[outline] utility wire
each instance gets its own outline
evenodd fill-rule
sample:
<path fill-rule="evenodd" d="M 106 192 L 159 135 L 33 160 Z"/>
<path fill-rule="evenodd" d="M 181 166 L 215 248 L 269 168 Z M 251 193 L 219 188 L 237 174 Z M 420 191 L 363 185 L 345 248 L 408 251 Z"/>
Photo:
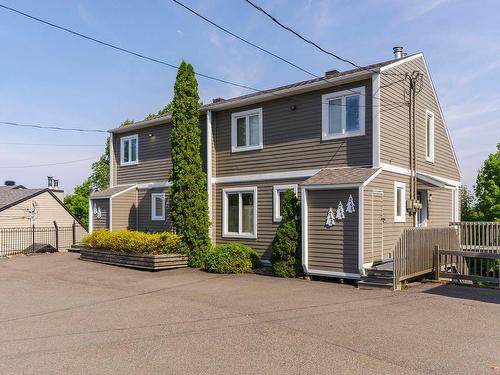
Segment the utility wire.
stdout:
<path fill-rule="evenodd" d="M 203 15 L 186 5 L 178 0 L 172 0 L 172 1 L 203 20 L 226 33 L 243 42 L 273 57 L 282 61 L 311 76 L 329 83 L 335 84 L 335 86 L 346 89 L 347 90 L 359 94 L 359 93 L 351 89 L 339 84 L 332 82 L 327 78 L 318 75 L 296 64 L 291 61 L 252 42 L 238 35 L 226 28 L 209 19 Z M 364 96 L 377 98 L 383 101 L 382 98 L 375 97 L 372 95 L 364 94 Z M 396 102 L 388 100 L 387 102 L 393 104 L 402 102 Z M 358 67 L 366 70 L 374 71 L 367 68 Z M 359 67 L 357 65 L 354 66 Z"/>
<path fill-rule="evenodd" d="M 68 164 L 72 164 L 84 161 L 92 160 L 96 160 L 96 157 L 91 157 L 93 158 L 88 158 L 75 160 L 63 162 L 52 163 L 44 164 L 33 165 L 13 166 L 0 166 L 1 169 L 25 168 L 32 168 L 50 166 L 63 165 Z"/>
<path fill-rule="evenodd" d="M 39 143 L 31 143 L 11 142 L 0 142 L 0 145 L 9 145 L 30 146 L 36 146 L 67 147 L 101 147 L 104 145 L 92 144 L 59 144 Z"/>
<path fill-rule="evenodd" d="M 333 52 L 327 50 L 320 46 L 315 42 L 303 36 L 299 33 L 290 27 L 285 25 L 268 12 L 261 7 L 249 0 L 244 0 L 249 4 L 256 9 L 264 14 L 271 19 L 271 20 L 282 28 L 288 31 L 296 36 L 305 42 L 313 46 L 322 52 L 328 55 L 333 57 L 338 60 L 348 64 L 356 68 L 361 69 L 374 71 L 374 70 L 361 66 L 348 59 L 342 57 L 338 55 Z M 404 73 L 391 73 L 381 72 L 381 74 L 394 75 L 400 75 Z"/>
<path fill-rule="evenodd" d="M 105 130 L 93 129 L 71 128 L 66 128 L 55 126 L 49 126 L 30 124 L 22 124 L 13 122 L 1 121 L 0 120 L 0 124 L 3 125 L 19 127 L 27 127 L 31 128 L 48 129 L 56 130 L 71 131 L 84 132 L 88 132 L 107 133 L 107 131 Z"/>

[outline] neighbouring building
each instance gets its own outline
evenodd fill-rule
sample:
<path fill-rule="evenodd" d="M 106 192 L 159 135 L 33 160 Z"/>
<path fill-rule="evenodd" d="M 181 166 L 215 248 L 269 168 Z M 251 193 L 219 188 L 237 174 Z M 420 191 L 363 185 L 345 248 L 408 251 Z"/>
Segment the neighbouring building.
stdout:
<path fill-rule="evenodd" d="M 236 241 L 251 245 L 265 261 L 270 259 L 271 243 L 280 220 L 280 199 L 285 189 L 293 189 L 300 199 L 302 208 L 303 264 L 307 274 L 359 278 L 367 267 L 391 259 L 393 245 L 403 229 L 412 226 L 443 226 L 459 218 L 459 189 L 461 176 L 455 153 L 423 53 L 404 56 L 399 49 L 394 59 L 362 68 L 342 72 L 330 71 L 323 77 L 226 100 L 218 99 L 200 108 L 203 165 L 207 178 L 212 239 L 215 244 Z M 110 130 L 111 140 L 110 189 L 92 194 L 90 201 L 90 230 L 99 228 L 162 231 L 171 229 L 168 211 L 168 182 L 166 178 L 171 162 L 169 137 L 171 116 L 167 115 Z"/>

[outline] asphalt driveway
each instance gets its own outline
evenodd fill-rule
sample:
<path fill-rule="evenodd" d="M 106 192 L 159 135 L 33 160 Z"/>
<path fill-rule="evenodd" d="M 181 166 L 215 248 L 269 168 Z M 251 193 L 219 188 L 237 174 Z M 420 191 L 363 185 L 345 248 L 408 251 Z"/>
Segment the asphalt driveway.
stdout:
<path fill-rule="evenodd" d="M 0 374 L 103 374 L 202 373 L 317 374 L 348 373 L 371 374 L 428 373 L 467 374 L 500 374 L 500 290 L 429 284 L 398 292 L 383 290 L 359 290 L 351 286 L 328 282 L 280 279 L 255 275 L 215 275 L 191 269 L 183 269 L 151 273 L 79 261 L 76 254 L 61 253 L 0 260 Z"/>

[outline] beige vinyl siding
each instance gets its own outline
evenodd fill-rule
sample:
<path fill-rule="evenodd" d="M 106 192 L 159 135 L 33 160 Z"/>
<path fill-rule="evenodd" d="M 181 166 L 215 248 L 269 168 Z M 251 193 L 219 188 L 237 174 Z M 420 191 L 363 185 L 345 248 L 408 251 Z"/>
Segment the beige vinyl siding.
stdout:
<path fill-rule="evenodd" d="M 382 255 L 381 252 L 383 241 L 383 254 L 384 258 L 389 258 L 395 241 L 399 238 L 400 234 L 404 228 L 413 226 L 413 219 L 405 212 L 406 223 L 395 222 L 394 217 L 394 182 L 406 183 L 406 199 L 409 199 L 409 176 L 392 173 L 393 172 L 382 171 L 379 175 L 372 180 L 369 184 L 364 187 L 364 200 L 363 209 L 364 234 L 363 263 L 372 263 L 372 244 L 374 248 L 374 258 L 379 261 Z M 386 220 L 383 224 L 383 238 L 381 231 L 376 230 L 372 232 L 372 207 L 378 203 L 378 201 L 372 202 L 373 197 L 373 192 L 379 192 L 383 192 L 383 216 Z M 377 210 L 377 206 L 373 209 Z"/>
<path fill-rule="evenodd" d="M 330 88 L 308 93 L 298 94 L 294 97 L 282 98 L 258 104 L 215 113 L 216 130 L 215 134 L 217 177 L 235 175 L 251 174 L 327 167 L 372 165 L 372 122 L 371 97 L 368 93 L 372 93 L 371 80 L 365 80 L 354 83 L 347 84 L 340 87 Z M 365 128 L 365 135 L 361 136 L 332 140 L 322 141 L 322 95 L 333 92 L 361 86 L 365 86 L 366 93 Z M 231 153 L 231 114 L 257 108 L 262 108 L 263 114 L 263 149 L 257 150 Z"/>
<path fill-rule="evenodd" d="M 356 206 L 359 202 L 358 195 L 358 189 L 336 189 L 334 190 L 309 190 L 307 202 L 308 210 L 308 271 L 317 270 L 334 272 L 359 273 L 358 258 L 358 246 L 359 242 L 358 235 L 359 228 L 358 209 L 353 213 L 345 213 L 345 219 L 336 221 L 334 226 L 330 227 L 325 227 L 325 222 L 329 207 L 335 212 L 340 200 L 345 208 L 349 195 L 352 195 Z"/>
<path fill-rule="evenodd" d="M 453 190 L 449 189 L 441 188 L 435 188 L 428 190 L 428 194 L 432 194 L 432 200 L 428 202 L 428 216 L 427 226 L 442 226 L 447 227 L 453 218 L 452 213 L 452 198 Z"/>
<path fill-rule="evenodd" d="M 112 198 L 112 230 L 119 230 L 123 229 L 134 230 L 137 228 L 137 189 L 133 189 L 122 193 Z"/>
<path fill-rule="evenodd" d="M 164 189 L 138 189 L 138 208 L 137 212 L 138 218 L 138 230 L 146 232 L 155 232 L 172 231 L 172 224 L 169 215 L 169 200 L 168 191 Z M 165 220 L 152 220 L 152 193 L 165 193 Z"/>
<path fill-rule="evenodd" d="M 92 200 L 92 209 L 93 211 L 94 205 L 101 210 L 101 218 L 97 218 L 97 216 L 92 210 L 92 222 L 93 230 L 102 229 L 109 229 L 109 198 L 105 198 L 101 199 L 96 199 Z"/>
<path fill-rule="evenodd" d="M 31 225 L 26 209 L 32 206 L 32 202 L 37 202 L 39 207 L 38 214 L 36 219 L 33 224 L 37 227 L 53 227 L 55 220 L 60 227 L 65 226 L 67 227 L 73 225 L 74 219 L 55 197 L 54 198 L 49 192 L 44 192 L 32 198 L 19 203 L 0 212 L 0 228 L 27 227 Z"/>
<path fill-rule="evenodd" d="M 170 134 L 171 126 L 170 122 L 119 134 L 114 134 L 113 138 L 114 142 L 114 172 L 115 177 L 114 181 L 114 185 L 141 183 L 160 181 L 166 181 L 168 172 L 172 168 L 171 155 Z M 138 165 L 120 166 L 120 138 L 134 134 L 138 134 Z M 200 116 L 200 125 L 201 129 L 200 133 L 203 171 L 206 171 L 206 115 Z M 153 137 L 148 137 L 151 132 Z"/>
<path fill-rule="evenodd" d="M 217 244 L 235 242 L 240 242 L 251 246 L 264 260 L 270 260 L 271 254 L 271 245 L 277 228 L 279 223 L 273 222 L 273 185 L 299 184 L 298 195 L 300 198 L 300 183 L 304 180 L 274 180 L 272 181 L 266 181 L 225 184 L 217 184 L 214 190 L 214 198 L 213 196 L 215 210 L 213 214 L 212 222 L 216 225 L 213 228 L 214 237 Z M 223 211 L 222 209 L 223 189 L 228 188 L 235 188 L 238 187 L 257 187 L 257 239 L 250 239 L 223 237 L 222 219 Z"/>
<path fill-rule="evenodd" d="M 424 74 L 422 88 L 416 97 L 417 105 L 416 119 L 417 127 L 417 170 L 423 172 L 456 180 L 460 179 L 459 170 L 456 164 L 448 136 L 439 109 L 437 99 L 434 95 L 431 84 L 430 77 L 427 75 L 423 59 L 419 57 L 408 62 L 386 71 L 388 73 L 410 73 L 416 69 Z M 381 105 L 380 122 L 380 154 L 381 162 L 404 167 L 408 167 L 409 163 L 408 144 L 409 140 L 408 129 L 408 107 L 404 105 L 390 105 L 390 101 L 402 103 L 406 98 L 403 93 L 408 89 L 408 80 L 402 80 L 402 76 L 396 75 L 386 75 L 382 74 L 380 78 Z M 426 110 L 430 111 L 435 115 L 434 163 L 426 161 Z"/>

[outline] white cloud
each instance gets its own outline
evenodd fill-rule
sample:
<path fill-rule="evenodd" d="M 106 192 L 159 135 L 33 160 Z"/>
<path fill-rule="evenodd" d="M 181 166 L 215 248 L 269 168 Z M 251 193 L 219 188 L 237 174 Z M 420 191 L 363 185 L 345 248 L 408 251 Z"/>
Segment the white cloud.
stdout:
<path fill-rule="evenodd" d="M 409 2 L 405 2 L 406 10 L 400 21 L 409 22 L 421 17 L 427 14 L 448 1 L 449 0 L 420 0 L 412 2 L 412 5 L 408 6 Z"/>

